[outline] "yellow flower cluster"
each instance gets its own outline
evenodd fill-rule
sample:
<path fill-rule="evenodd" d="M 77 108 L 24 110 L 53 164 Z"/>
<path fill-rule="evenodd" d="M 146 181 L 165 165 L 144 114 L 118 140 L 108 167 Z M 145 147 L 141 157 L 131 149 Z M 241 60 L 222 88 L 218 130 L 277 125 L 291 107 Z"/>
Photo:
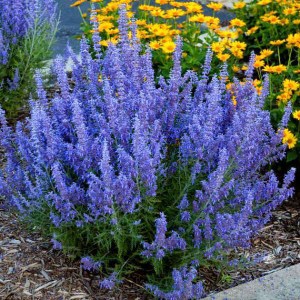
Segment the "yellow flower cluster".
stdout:
<path fill-rule="evenodd" d="M 150 47 L 155 50 L 161 50 L 166 54 L 172 53 L 175 49 L 175 37 L 180 34 L 184 23 L 182 24 L 177 24 L 176 20 L 181 17 L 192 18 L 199 14 L 201 14 L 203 10 L 201 5 L 195 2 L 180 2 L 169 0 L 155 0 L 155 5 L 151 5 L 143 4 L 139 5 L 136 14 L 138 18 L 136 22 L 138 27 L 137 31 L 137 35 L 140 40 L 147 42 L 149 42 Z M 118 10 L 121 4 L 125 4 L 128 11 L 128 17 L 130 18 L 134 16 L 132 9 L 132 4 L 135 0 L 112 0 L 106 4 L 100 0 L 91 0 L 91 2 L 98 2 L 100 7 L 92 11 L 91 15 L 97 14 L 96 22 L 99 22 L 98 32 L 100 32 L 102 37 L 101 46 L 107 46 L 109 42 L 117 43 L 119 37 L 119 33 L 117 28 Z M 79 6 L 88 0 L 78 0 L 70 6 Z M 211 24 L 218 24 L 219 20 L 215 18 L 215 20 L 211 20 L 211 17 L 208 17 L 207 22 Z"/>
<path fill-rule="evenodd" d="M 288 129 L 286 129 L 288 128 L 284 129 L 283 134 L 282 143 L 287 145 L 289 149 L 291 149 L 295 147 L 297 143 L 297 139 L 295 135 Z"/>
<path fill-rule="evenodd" d="M 291 99 L 293 95 L 293 93 L 297 91 L 299 88 L 300 84 L 294 80 L 286 79 L 283 81 L 283 89 L 282 89 L 280 94 L 277 97 L 278 100 L 284 103 L 285 103 Z"/>

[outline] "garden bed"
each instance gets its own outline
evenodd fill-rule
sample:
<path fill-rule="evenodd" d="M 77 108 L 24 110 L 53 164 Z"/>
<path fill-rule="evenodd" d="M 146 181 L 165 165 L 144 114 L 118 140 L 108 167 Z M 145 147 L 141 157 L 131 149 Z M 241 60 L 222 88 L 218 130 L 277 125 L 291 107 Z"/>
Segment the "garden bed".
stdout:
<path fill-rule="evenodd" d="M 60 252 L 52 250 L 52 245 L 47 238 L 41 237 L 39 232 L 27 232 L 13 213 L 1 207 L 0 212 L 0 260 L 1 264 L 0 271 L 0 299 L 7 299 L 53 299 L 145 299 L 151 299 L 144 291 L 141 276 L 125 279 L 122 285 L 113 291 L 103 291 L 98 288 L 99 275 L 83 272 L 80 266 L 80 262 L 71 260 Z M 251 258 L 260 257 L 262 261 L 244 269 L 230 271 L 221 279 L 218 270 L 199 270 L 204 279 L 206 291 L 211 292 L 220 291 L 271 273 L 300 262 L 300 197 L 299 192 L 295 197 L 273 212 L 272 220 L 267 224 L 257 237 L 252 240 L 252 247 L 247 250 L 241 250 L 238 254 Z"/>

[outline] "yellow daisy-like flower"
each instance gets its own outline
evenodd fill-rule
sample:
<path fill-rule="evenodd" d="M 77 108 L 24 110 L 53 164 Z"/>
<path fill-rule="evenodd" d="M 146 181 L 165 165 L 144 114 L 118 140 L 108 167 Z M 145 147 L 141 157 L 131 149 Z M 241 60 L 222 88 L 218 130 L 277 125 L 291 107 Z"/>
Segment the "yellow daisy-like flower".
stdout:
<path fill-rule="evenodd" d="M 300 120 L 300 110 L 297 110 L 293 112 L 293 117 L 298 120 Z"/>
<path fill-rule="evenodd" d="M 280 20 L 279 19 L 279 24 L 282 26 L 290 24 L 289 23 L 289 19 L 285 18 Z"/>
<path fill-rule="evenodd" d="M 287 145 L 289 149 L 291 149 L 295 147 L 297 142 L 297 139 L 293 133 L 288 129 L 284 129 L 283 134 L 282 143 Z"/>
<path fill-rule="evenodd" d="M 146 26 L 147 25 L 146 20 L 137 19 L 136 21 L 136 25 L 141 26 Z"/>
<path fill-rule="evenodd" d="M 300 86 L 299 82 L 293 80 L 285 79 L 283 83 L 284 88 L 285 90 L 289 90 L 296 91 L 299 87 Z"/>
<path fill-rule="evenodd" d="M 293 46 L 300 47 L 300 32 L 293 34 L 289 34 L 286 40 L 289 46 L 291 47 Z"/>
<path fill-rule="evenodd" d="M 246 3 L 242 1 L 240 1 L 233 4 L 233 6 L 234 9 L 241 9 L 245 7 L 246 5 Z"/>
<path fill-rule="evenodd" d="M 273 40 L 275 41 L 270 41 L 270 44 L 274 46 L 278 46 L 284 43 L 286 41 L 284 40 Z"/>
<path fill-rule="evenodd" d="M 230 55 L 229 54 L 219 53 L 218 55 L 217 53 L 217 58 L 223 62 L 227 61 L 230 57 Z"/>
<path fill-rule="evenodd" d="M 288 69 L 287 68 L 287 67 L 281 64 L 280 65 L 270 66 L 268 66 L 268 65 L 264 67 L 263 71 L 267 72 L 280 74 Z"/>
<path fill-rule="evenodd" d="M 164 19 L 165 18 L 171 18 L 169 19 L 174 18 L 178 18 L 185 15 L 187 13 L 184 10 L 180 9 L 179 9 L 173 8 L 175 9 L 170 9 L 165 11 Z"/>
<path fill-rule="evenodd" d="M 118 43 L 118 39 L 116 37 L 106 40 L 101 40 L 100 43 L 101 46 L 107 47 L 109 43 L 116 44 Z"/>
<path fill-rule="evenodd" d="M 234 65 L 232 67 L 233 72 L 239 72 L 241 70 L 238 66 Z"/>
<path fill-rule="evenodd" d="M 164 53 L 170 53 L 174 52 L 175 48 L 176 48 L 176 44 L 172 41 L 167 41 L 162 45 L 162 49 Z"/>
<path fill-rule="evenodd" d="M 98 28 L 99 32 L 107 31 L 113 28 L 114 28 L 114 24 L 110 22 L 103 22 L 99 24 Z"/>
<path fill-rule="evenodd" d="M 285 103 L 286 103 L 291 99 L 292 93 L 284 91 L 285 92 L 283 92 L 276 97 L 278 101 Z"/>
<path fill-rule="evenodd" d="M 211 9 L 216 12 L 222 9 L 223 5 L 222 3 L 210 2 L 212 3 L 207 4 L 207 7 Z"/>
<path fill-rule="evenodd" d="M 230 22 L 230 25 L 234 27 L 244 27 L 246 24 L 243 20 L 236 18 L 234 20 L 233 18 Z"/>
<path fill-rule="evenodd" d="M 265 64 L 265 62 L 263 60 L 257 59 L 257 56 L 253 65 L 255 68 L 259 68 L 264 66 Z"/>
<path fill-rule="evenodd" d="M 178 7 L 176 8 L 184 6 L 184 3 L 176 1 L 171 1 L 169 4 L 174 7 Z"/>
<path fill-rule="evenodd" d="M 294 7 L 291 7 L 284 9 L 283 12 L 284 15 L 293 15 L 297 13 L 297 11 Z"/>
<path fill-rule="evenodd" d="M 258 2 L 257 3 L 257 4 L 262 6 L 267 5 L 273 2 L 271 1 L 273 0 L 262 0 Z"/>
<path fill-rule="evenodd" d="M 259 28 L 258 26 L 255 26 L 251 28 L 244 33 L 248 36 L 256 32 Z"/>
<path fill-rule="evenodd" d="M 263 49 L 260 53 L 260 54 L 259 56 L 264 59 L 265 58 L 273 54 L 275 52 L 269 49 Z"/>
<path fill-rule="evenodd" d="M 75 7 L 79 6 L 85 2 L 87 1 L 85 0 L 79 0 L 70 5 L 70 7 Z"/>
<path fill-rule="evenodd" d="M 158 41 L 154 40 L 150 42 L 149 45 L 151 49 L 156 50 L 160 49 L 161 47 L 160 43 Z"/>
<path fill-rule="evenodd" d="M 197 3 L 193 2 L 186 2 L 188 3 L 183 3 L 183 4 L 186 8 L 186 10 L 188 14 L 195 13 L 201 13 L 203 10 L 201 5 Z"/>
<path fill-rule="evenodd" d="M 195 15 L 194 15 L 189 18 L 189 21 L 192 22 L 204 23 L 205 21 L 205 15 L 204 15 L 200 13 Z"/>
<path fill-rule="evenodd" d="M 222 53 L 225 49 L 224 45 L 220 42 L 213 42 L 211 45 L 211 47 L 212 51 L 218 53 Z"/>
<path fill-rule="evenodd" d="M 242 59 L 243 57 L 243 51 L 237 48 L 230 48 L 230 50 L 233 56 L 234 56 L 239 59 Z"/>
<path fill-rule="evenodd" d="M 169 0 L 155 0 L 155 4 L 156 3 L 160 5 L 164 5 L 169 3 Z"/>

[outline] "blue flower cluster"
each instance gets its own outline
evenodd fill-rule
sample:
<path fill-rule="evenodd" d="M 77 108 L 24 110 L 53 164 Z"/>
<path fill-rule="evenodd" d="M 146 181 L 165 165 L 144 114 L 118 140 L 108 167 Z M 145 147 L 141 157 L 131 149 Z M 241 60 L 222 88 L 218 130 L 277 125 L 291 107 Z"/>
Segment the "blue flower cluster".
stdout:
<path fill-rule="evenodd" d="M 136 232 L 137 242 L 134 249 L 140 256 L 139 260 L 162 267 L 153 268 L 161 279 L 169 270 L 174 280 L 172 291 L 163 291 L 159 286 L 147 285 L 157 297 L 168 299 L 199 299 L 204 291 L 194 265 L 197 259 L 197 266 L 221 253 L 236 247 L 248 247 L 252 236 L 269 220 L 272 210 L 293 194 L 290 185 L 294 178 L 293 168 L 285 177 L 282 185 L 268 165 L 285 157 L 285 146 L 281 144 L 282 128 L 286 125 L 290 112 L 289 106 L 277 133 L 271 126 L 270 113 L 262 108 L 268 92 L 268 82 L 266 77 L 262 94 L 258 95 L 251 80 L 251 60 L 244 82 L 235 81 L 232 87 L 237 103 L 232 102 L 232 92 L 226 89 L 226 66 L 210 80 L 210 67 L 212 52 L 208 51 L 201 77 L 191 71 L 182 75 L 180 62 L 182 42 L 179 38 L 173 59 L 174 65 L 168 79 L 154 77 L 150 50 L 141 51 L 141 46 L 135 34 L 136 27 L 133 21 L 129 27 L 125 11 L 121 10 L 119 24 L 121 42 L 117 45 L 110 45 L 104 56 L 100 51 L 98 35 L 93 37 L 94 49 L 91 56 L 86 40 L 81 42 L 81 60 L 69 49 L 74 65 L 71 80 L 64 71 L 65 62 L 59 56 L 52 67 L 61 91 L 48 100 L 39 74 L 37 74 L 38 100 L 31 103 L 31 115 L 25 122 L 17 124 L 15 130 L 9 127 L 2 110 L 0 114 L 0 143 L 6 154 L 6 162 L 0 174 L 0 193 L 26 216 L 36 211 L 45 210 L 55 233 L 55 243 L 62 242 L 62 247 L 69 247 L 59 238 L 72 226 L 72 233 L 93 231 L 91 244 L 99 246 L 84 249 L 82 262 L 86 269 L 95 269 L 94 261 L 101 261 L 101 268 L 105 268 L 106 259 L 109 253 L 115 254 L 115 259 L 127 251 L 112 252 L 120 246 L 116 238 L 124 239 Z M 101 282 L 100 287 L 112 287 L 119 274 L 117 269 L 108 279 Z M 111 241 L 103 255 L 98 255 L 108 236 Z M 133 31 L 132 40 L 128 38 L 128 30 Z"/>

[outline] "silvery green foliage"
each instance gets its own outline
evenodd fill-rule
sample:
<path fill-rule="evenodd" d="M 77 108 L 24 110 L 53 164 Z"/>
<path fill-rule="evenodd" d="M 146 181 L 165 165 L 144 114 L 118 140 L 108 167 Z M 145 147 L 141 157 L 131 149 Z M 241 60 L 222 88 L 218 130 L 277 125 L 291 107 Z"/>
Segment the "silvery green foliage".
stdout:
<path fill-rule="evenodd" d="M 15 110 L 25 101 L 21 98 L 28 95 L 34 81 L 33 75 L 35 68 L 39 68 L 43 66 L 43 61 L 49 58 L 54 37 L 57 27 L 57 19 L 56 4 L 54 0 L 17 0 L 13 1 L 0 0 L 0 103 L 7 111 L 11 115 L 16 114 Z"/>
<path fill-rule="evenodd" d="M 169 79 L 160 78 L 156 84 L 149 50 L 141 54 L 141 45 L 137 39 L 129 40 L 127 34 L 128 28 L 124 10 L 122 10 L 120 21 L 121 42 L 117 46 L 111 45 L 103 56 L 96 44 L 93 58 L 84 39 L 81 44 L 81 61 L 71 52 L 75 65 L 72 75 L 72 88 L 64 70 L 64 61 L 60 57 L 55 61 L 53 69 L 61 91 L 48 101 L 40 79 L 37 75 L 39 101 L 31 102 L 31 116 L 23 123 L 18 123 L 15 130 L 8 126 L 2 110 L 0 116 L 0 143 L 6 154 L 6 163 L 0 175 L 0 193 L 24 215 L 31 215 L 44 210 L 55 234 L 55 244 L 69 249 L 68 241 L 72 240 L 72 247 L 80 247 L 80 243 L 87 245 L 81 251 L 83 268 L 90 270 L 101 267 L 105 271 L 111 270 L 114 261 L 123 257 L 122 267 L 136 254 L 140 264 L 153 265 L 152 273 L 156 272 L 158 281 L 170 274 L 174 282 L 169 292 L 151 284 L 146 286 L 158 297 L 168 299 L 199 299 L 204 292 L 195 267 L 212 258 L 225 251 L 238 247 L 248 247 L 252 236 L 270 219 L 271 211 L 292 195 L 291 183 L 294 177 L 294 170 L 289 171 L 282 184 L 266 166 L 283 158 L 285 154 L 285 147 L 281 143 L 282 135 L 271 127 L 269 111 L 263 110 L 264 99 L 267 94 L 267 86 L 261 96 L 257 95 L 250 76 L 243 85 L 236 79 L 233 85 L 238 105 L 233 105 L 230 92 L 226 90 L 226 65 L 222 69 L 219 77 L 215 75 L 209 81 L 209 72 L 212 53 L 209 51 L 200 77 L 191 71 L 181 75 L 180 59 L 182 42 L 178 39 L 174 59 L 174 65 Z M 99 283 L 101 287 L 112 288 L 123 271 L 123 267 Z M 284 118 L 282 126 L 286 126 L 289 109 Z M 135 32 L 135 24 L 129 29 Z"/>

